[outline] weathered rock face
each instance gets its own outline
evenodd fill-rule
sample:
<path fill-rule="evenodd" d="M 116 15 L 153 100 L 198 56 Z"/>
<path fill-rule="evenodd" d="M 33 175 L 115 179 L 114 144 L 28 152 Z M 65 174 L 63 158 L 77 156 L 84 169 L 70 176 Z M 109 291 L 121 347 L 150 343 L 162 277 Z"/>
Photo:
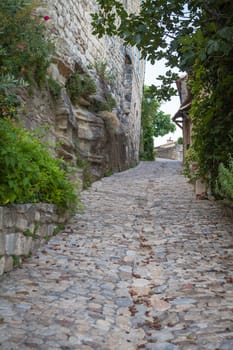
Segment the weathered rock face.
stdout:
<path fill-rule="evenodd" d="M 32 97 L 25 99 L 27 113 L 26 122 L 29 128 L 33 128 L 37 125 L 49 124 L 49 139 L 52 143 L 59 142 L 60 146 L 59 154 L 69 161 L 75 164 L 80 155 L 91 162 L 92 172 L 95 178 L 102 177 L 106 169 L 116 171 L 125 169 L 138 161 L 140 133 L 140 122 L 142 89 L 144 74 L 144 63 L 140 58 L 140 54 L 136 48 L 126 48 L 120 39 L 106 37 L 99 39 L 92 35 L 91 20 L 91 13 L 95 12 L 96 6 L 95 0 L 86 1 L 66 0 L 46 0 L 38 10 L 38 15 L 50 15 L 50 20 L 46 22 L 49 37 L 53 39 L 56 49 L 56 55 L 50 68 L 49 75 L 63 86 L 61 95 L 57 100 L 52 100 L 48 92 L 38 92 Z M 87 99 L 80 98 L 77 104 L 72 104 L 65 87 L 67 80 L 71 73 L 77 71 L 90 75 L 96 81 L 97 87 L 96 94 Z M 116 106 L 109 115 L 99 113 L 93 108 L 93 104 L 100 101 L 105 92 L 105 88 L 116 101 Z M 103 82 L 95 67 L 103 62 L 111 74 L 113 82 Z M 137 11 L 140 4 L 140 0 L 132 0 L 127 2 L 127 7 L 132 10 Z"/>

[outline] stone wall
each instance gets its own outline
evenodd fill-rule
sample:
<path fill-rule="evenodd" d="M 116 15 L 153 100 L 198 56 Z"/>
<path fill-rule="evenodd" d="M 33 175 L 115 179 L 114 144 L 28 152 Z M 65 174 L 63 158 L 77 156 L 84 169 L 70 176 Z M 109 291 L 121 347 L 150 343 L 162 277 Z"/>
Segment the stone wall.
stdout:
<path fill-rule="evenodd" d="M 34 87 L 29 95 L 26 90 L 22 90 L 20 96 L 23 106 L 20 115 L 27 129 L 34 129 L 40 126 L 47 127 L 47 140 L 53 145 L 60 144 L 56 153 L 74 166 L 78 163 L 80 157 L 90 162 L 93 180 L 102 177 L 106 172 L 123 170 L 138 162 L 139 151 L 142 89 L 144 77 L 144 61 L 140 60 L 140 52 L 135 48 L 125 47 L 120 39 L 105 36 L 100 40 L 92 34 L 91 21 L 91 14 L 96 8 L 95 0 L 47 0 L 41 2 L 35 14 L 43 17 L 47 14 L 51 19 L 45 23 L 47 27 L 47 35 L 53 40 L 56 50 L 53 60 L 48 72 L 48 77 L 53 78 L 62 88 L 58 99 L 53 97 L 48 85 L 41 88 Z M 33 250 L 55 233 L 60 225 L 65 222 L 65 217 L 57 216 L 54 205 L 42 204 L 27 204 L 5 207 L 0 207 L 0 274 L 9 271 Z M 75 71 L 91 76 L 96 81 L 97 89 L 96 94 L 87 99 L 81 100 L 76 104 L 72 104 L 66 89 L 66 83 L 68 79 Z M 95 112 L 90 106 L 102 98 L 106 88 L 116 101 L 116 107 L 110 112 Z M 96 63 L 106 63 L 107 68 L 114 78 L 114 84 L 103 84 L 96 68 Z M 130 11 L 138 11 L 141 0 L 124 1 Z M 74 176 L 80 179 L 80 168 Z"/>
<path fill-rule="evenodd" d="M 168 142 L 167 144 L 159 146 L 155 148 L 156 158 L 163 158 L 167 159 L 183 161 L 183 146 L 174 142 Z"/>
<path fill-rule="evenodd" d="M 140 52 L 135 48 L 125 47 L 120 39 L 106 36 L 100 39 L 92 35 L 91 14 L 97 9 L 95 0 L 48 0 L 42 2 L 36 13 L 41 16 L 49 15 L 50 20 L 46 22 L 48 35 L 54 42 L 56 49 L 56 54 L 49 70 L 49 75 L 63 86 L 61 95 L 55 102 L 51 97 L 48 90 L 34 92 L 33 96 L 22 96 L 28 114 L 21 116 L 28 128 L 34 128 L 39 125 L 49 125 L 48 139 L 54 144 L 59 141 L 60 146 L 59 155 L 75 165 L 80 155 L 91 162 L 91 170 L 94 178 L 98 178 L 104 175 L 106 169 L 117 171 L 125 169 L 138 162 L 139 151 L 142 89 L 144 77 L 144 61 L 140 59 Z M 66 90 L 65 85 L 70 75 L 76 71 L 90 75 L 96 81 L 97 89 L 96 95 L 87 101 L 79 101 L 76 105 L 72 104 Z M 96 71 L 96 63 L 106 63 L 108 70 L 114 77 L 114 84 L 108 84 L 107 88 L 116 101 L 116 107 L 112 112 L 112 118 L 115 124 L 92 110 L 90 105 L 103 96 L 103 85 Z M 129 10 L 134 11 L 139 10 L 140 0 L 131 0 L 126 2 Z"/>
<path fill-rule="evenodd" d="M 14 266 L 19 265 L 24 258 L 29 256 L 32 251 L 43 243 L 44 243 L 52 236 L 58 233 L 69 216 L 60 215 L 62 214 L 57 215 L 55 206 L 50 204 L 24 204 L 20 205 L 13 205 L 5 207 L 0 207 L 0 276 L 4 273 L 12 270 Z"/>

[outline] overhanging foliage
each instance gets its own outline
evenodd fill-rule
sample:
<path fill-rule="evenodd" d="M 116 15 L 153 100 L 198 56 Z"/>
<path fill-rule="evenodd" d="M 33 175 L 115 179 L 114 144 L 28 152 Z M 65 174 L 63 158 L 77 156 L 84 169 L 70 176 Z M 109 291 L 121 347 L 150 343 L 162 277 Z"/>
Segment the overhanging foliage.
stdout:
<path fill-rule="evenodd" d="M 219 164 L 227 165 L 233 149 L 233 69 L 232 61 L 233 53 L 233 2 L 229 0 L 142 0 L 140 13 L 127 13 L 122 4 L 117 0 L 97 0 L 100 6 L 100 12 L 93 15 L 94 33 L 100 36 L 106 34 L 120 36 L 126 44 L 135 45 L 142 53 L 142 57 L 146 58 L 153 63 L 162 58 L 166 58 L 168 70 L 161 80 L 161 89 L 154 86 L 153 91 L 158 98 L 167 99 L 175 92 L 170 86 L 176 77 L 170 70 L 175 67 L 189 74 L 189 86 L 194 97 L 190 113 L 193 121 L 193 147 L 197 155 L 199 167 L 199 173 L 207 179 L 210 179 L 213 186 L 218 173 Z"/>
<path fill-rule="evenodd" d="M 175 124 L 172 123 L 169 115 L 160 110 L 160 105 L 158 101 L 154 98 L 148 86 L 144 86 L 144 91 L 142 103 L 142 134 L 143 152 L 141 155 L 141 159 L 146 160 L 155 160 L 154 147 L 153 137 L 163 136 L 170 132 L 175 132 Z"/>

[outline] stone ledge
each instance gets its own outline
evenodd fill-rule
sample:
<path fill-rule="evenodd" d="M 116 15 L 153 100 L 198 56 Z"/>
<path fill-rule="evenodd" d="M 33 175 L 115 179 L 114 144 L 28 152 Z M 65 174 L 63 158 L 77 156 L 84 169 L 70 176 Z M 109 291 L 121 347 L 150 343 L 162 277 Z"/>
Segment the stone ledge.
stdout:
<path fill-rule="evenodd" d="M 40 203 L 42 204 L 26 204 L 12 205 L 4 207 L 0 207 L 0 276 L 5 272 L 8 272 L 21 263 L 22 259 L 30 255 L 33 250 L 49 239 L 49 238 L 58 233 L 69 218 L 70 214 L 66 214 L 58 215 L 56 206 L 52 204 Z"/>

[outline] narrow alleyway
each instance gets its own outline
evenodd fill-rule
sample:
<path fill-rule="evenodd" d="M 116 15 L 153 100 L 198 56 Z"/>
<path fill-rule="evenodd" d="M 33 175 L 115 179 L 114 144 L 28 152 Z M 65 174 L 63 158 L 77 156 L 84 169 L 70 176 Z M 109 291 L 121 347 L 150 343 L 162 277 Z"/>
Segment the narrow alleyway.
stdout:
<path fill-rule="evenodd" d="M 159 160 L 155 162 L 144 162 L 134 169 L 102 179 L 82 194 L 85 209 L 83 213 L 79 213 L 63 233 L 53 238 L 18 269 L 0 279 L 0 349 L 5 350 L 27 349 L 98 350 L 233 350 L 233 231 L 232 222 L 222 215 L 221 209 L 213 202 L 205 200 L 201 201 L 195 200 L 192 188 L 181 174 L 180 162 Z"/>

